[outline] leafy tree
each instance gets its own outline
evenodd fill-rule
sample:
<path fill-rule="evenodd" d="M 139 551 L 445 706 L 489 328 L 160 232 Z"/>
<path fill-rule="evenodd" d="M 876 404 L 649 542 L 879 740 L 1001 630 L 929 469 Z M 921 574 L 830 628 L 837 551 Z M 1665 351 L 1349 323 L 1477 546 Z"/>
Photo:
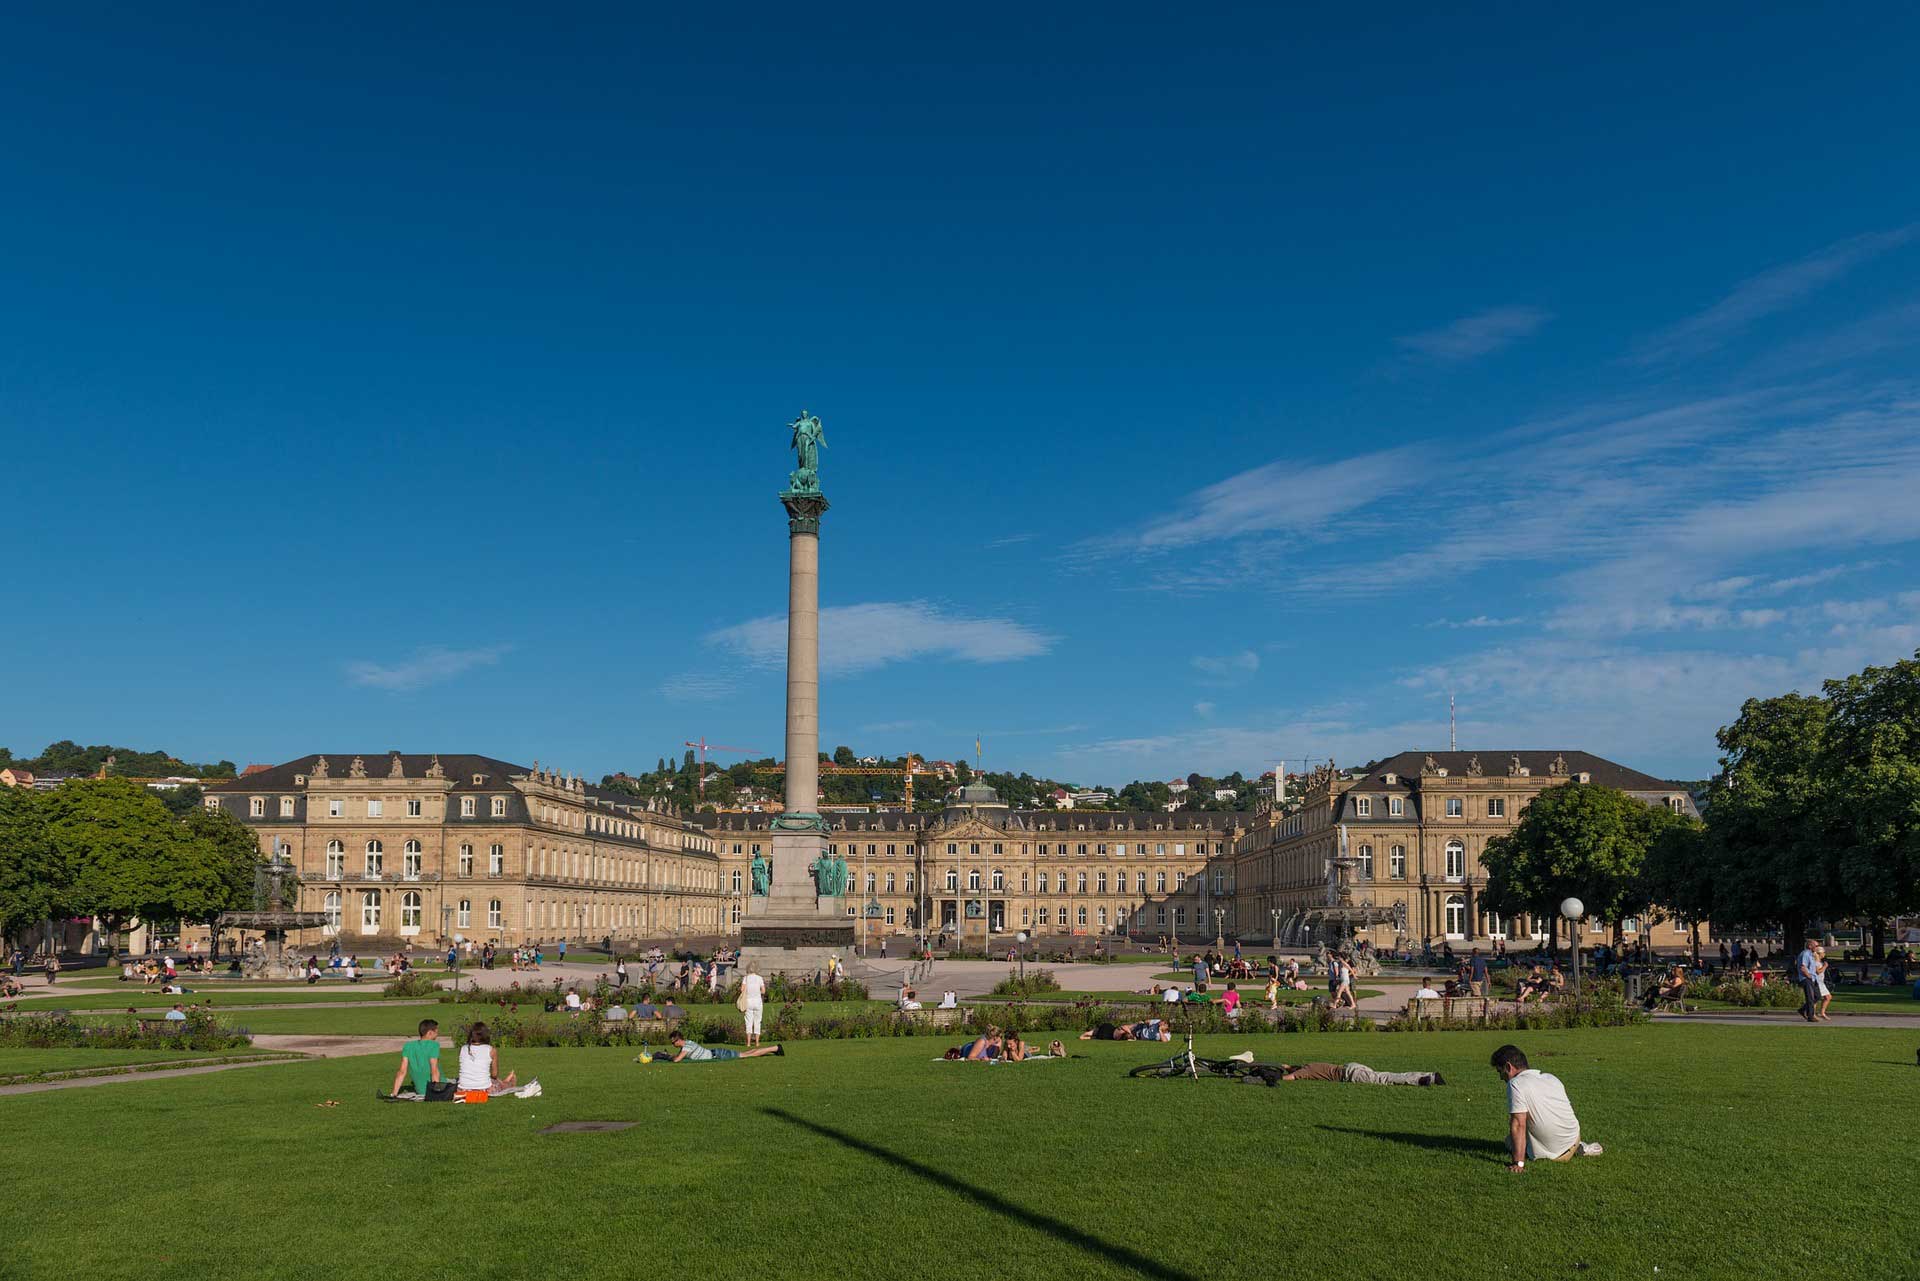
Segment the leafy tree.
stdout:
<path fill-rule="evenodd" d="M 202 788 L 194 784 L 186 784 L 179 787 L 158 793 L 160 800 L 176 818 L 183 818 L 195 811 L 204 809 L 204 794 Z"/>
<path fill-rule="evenodd" d="M 1660 826 L 1648 848 L 1643 868 L 1647 895 L 1654 905 L 1690 927 L 1694 951 L 1698 955 L 1700 925 L 1710 918 L 1715 907 L 1714 868 L 1705 851 L 1705 825 L 1690 816 L 1675 816 L 1675 821 Z"/>
<path fill-rule="evenodd" d="M 196 857 L 193 840 L 155 795 L 136 784 L 117 779 L 73 781 L 43 796 L 59 889 L 53 907 L 58 916 L 93 914 L 109 931 L 117 933 L 135 919 L 160 921 L 199 914 L 216 891 L 216 877 L 205 859 Z"/>
<path fill-rule="evenodd" d="M 0 787 L 0 937 L 12 936 L 27 927 L 52 915 L 62 890 L 64 877 L 56 859 L 47 830 L 42 797 L 29 789 Z"/>
<path fill-rule="evenodd" d="M 1616 943 L 1626 917 L 1642 914 L 1650 905 L 1643 865 L 1656 831 L 1674 816 L 1612 788 L 1594 784 L 1569 783 L 1547 789 L 1529 803 L 1514 831 L 1490 840 L 1481 858 L 1489 873 L 1488 906 L 1506 913 L 1529 911 L 1553 920 L 1559 902 L 1568 895 L 1580 898 L 1590 914 L 1613 925 Z"/>
<path fill-rule="evenodd" d="M 213 810 L 197 805 L 185 813 L 182 823 L 194 847 L 188 852 L 194 865 L 194 883 L 202 888 L 203 898 L 197 906 L 178 905 L 181 915 L 210 922 L 221 912 L 252 908 L 256 876 L 264 862 L 255 831 L 223 809 Z"/>
<path fill-rule="evenodd" d="M 1841 882 L 1832 828 L 1831 773 L 1822 767 L 1822 747 L 1830 709 L 1824 699 L 1793 693 L 1772 698 L 1747 700 L 1735 722 L 1718 731 L 1722 770 L 1710 786 L 1702 852 L 1712 884 L 1712 914 L 1717 927 L 1781 928 L 1789 939 L 1801 935 L 1808 916 L 1846 915 L 1850 903 Z"/>
<path fill-rule="evenodd" d="M 1119 791 L 1117 799 L 1122 809 L 1137 811 L 1159 811 L 1173 799 L 1167 783 L 1156 781 L 1136 781 L 1128 784 Z"/>
<path fill-rule="evenodd" d="M 856 765 L 857 759 L 850 746 L 842 745 L 836 747 L 831 755 L 834 764 L 843 767 L 852 767 Z"/>
<path fill-rule="evenodd" d="M 1836 812 L 1833 826 L 1840 841 L 1835 872 L 1851 909 L 1873 919 L 1876 953 L 1884 948 L 1884 920 L 1920 909 L 1920 654 L 1886 667 L 1869 667 L 1859 674 L 1824 684 L 1830 711 L 1821 748 L 1826 795 L 1846 798 L 1846 805 Z"/>
<path fill-rule="evenodd" d="M 958 785 L 965 786 L 971 783 L 973 775 L 972 768 L 963 759 L 955 762 L 955 778 Z"/>

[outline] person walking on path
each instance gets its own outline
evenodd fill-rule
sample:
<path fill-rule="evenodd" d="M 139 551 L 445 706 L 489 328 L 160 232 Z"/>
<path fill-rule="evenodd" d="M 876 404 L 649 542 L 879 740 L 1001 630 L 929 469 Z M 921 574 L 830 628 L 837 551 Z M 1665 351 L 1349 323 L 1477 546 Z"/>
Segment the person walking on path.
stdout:
<path fill-rule="evenodd" d="M 626 962 L 623 956 L 616 961 L 615 970 L 616 987 L 623 989 L 627 983 L 628 971 Z"/>
<path fill-rule="evenodd" d="M 46 983 L 49 987 L 55 984 L 61 967 L 57 952 L 50 951 L 45 964 L 45 975 Z"/>
<path fill-rule="evenodd" d="M 1814 951 L 1816 940 L 1808 937 L 1794 963 L 1794 976 L 1803 991 L 1803 1004 L 1798 1013 L 1809 1023 L 1818 1021 L 1818 1008 L 1820 1001 L 1818 986 L 1819 961 Z"/>
<path fill-rule="evenodd" d="M 1816 1014 L 1820 1021 L 1832 1021 L 1828 1009 L 1833 996 L 1828 980 L 1829 966 L 1824 945 L 1818 945 L 1814 948 L 1816 957 L 1815 984 L 1819 999 Z"/>
<path fill-rule="evenodd" d="M 1598 1156 L 1604 1152 L 1600 1144 L 1581 1141 L 1580 1126 L 1562 1082 L 1558 1078 L 1531 1068 L 1524 1053 L 1516 1045 L 1501 1045 L 1490 1058 L 1493 1068 L 1508 1084 L 1510 1172 L 1524 1171 L 1528 1159 L 1565 1162 L 1575 1155 Z"/>
<path fill-rule="evenodd" d="M 1483 998 L 1489 996 L 1490 978 L 1486 958 L 1481 955 L 1476 946 L 1471 952 L 1470 977 L 1474 993 Z"/>

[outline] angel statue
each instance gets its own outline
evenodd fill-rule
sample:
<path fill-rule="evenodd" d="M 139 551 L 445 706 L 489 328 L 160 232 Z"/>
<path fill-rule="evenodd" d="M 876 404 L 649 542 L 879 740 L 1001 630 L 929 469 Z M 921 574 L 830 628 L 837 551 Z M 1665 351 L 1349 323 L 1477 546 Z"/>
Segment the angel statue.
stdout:
<path fill-rule="evenodd" d="M 796 492 L 814 493 L 819 491 L 818 467 L 820 449 L 825 446 L 823 426 L 818 416 L 809 414 L 803 410 L 802 414 L 791 423 L 791 448 L 795 451 L 798 466 L 790 476 L 790 488 Z"/>

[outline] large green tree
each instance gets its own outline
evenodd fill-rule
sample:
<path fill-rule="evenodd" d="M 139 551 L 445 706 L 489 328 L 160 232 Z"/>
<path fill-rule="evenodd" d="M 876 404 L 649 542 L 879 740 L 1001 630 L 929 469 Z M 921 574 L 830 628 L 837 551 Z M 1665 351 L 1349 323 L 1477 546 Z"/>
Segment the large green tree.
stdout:
<path fill-rule="evenodd" d="M 1822 759 L 1830 706 L 1823 698 L 1794 693 L 1746 701 L 1735 721 L 1718 732 L 1722 768 L 1711 784 L 1707 800 L 1707 824 L 1700 851 L 1710 883 L 1712 914 L 1717 930 L 1782 928 L 1789 939 L 1802 934 L 1807 918 L 1847 916 L 1852 905 L 1840 877 L 1832 776 Z"/>
<path fill-rule="evenodd" d="M 1582 900 L 1588 914 L 1612 925 L 1617 943 L 1625 919 L 1645 913 L 1652 903 L 1643 866 L 1656 834 L 1676 819 L 1668 810 L 1645 803 L 1617 789 L 1595 784 L 1569 783 L 1546 789 L 1529 803 L 1513 831 L 1489 841 L 1482 859 L 1489 873 L 1488 906 L 1506 913 L 1530 912 L 1554 920 L 1559 902 L 1570 896 Z"/>
<path fill-rule="evenodd" d="M 1835 808 L 1830 826 L 1837 841 L 1835 876 L 1853 910 L 1875 922 L 1875 947 L 1883 947 L 1882 921 L 1920 909 L 1920 654 L 1885 667 L 1874 667 L 1824 686 L 1829 711 L 1820 759 L 1826 794 L 1845 802 Z"/>
<path fill-rule="evenodd" d="M 187 917 L 199 920 L 217 893 L 218 877 L 186 829 L 151 791 L 123 779 L 72 781 L 44 795 L 43 804 L 59 882 L 59 894 L 53 907 L 60 916 L 91 915 L 115 934 L 135 919 L 155 921 Z"/>
<path fill-rule="evenodd" d="M 63 875 L 54 855 L 47 829 L 41 795 L 29 789 L 0 787 L 0 937 L 10 937 L 53 914 L 61 892 Z"/>
<path fill-rule="evenodd" d="M 182 915 L 211 922 L 220 912 L 252 908 L 257 875 L 264 862 L 255 831 L 223 809 L 211 809 L 201 806 L 188 810 L 181 821 L 194 848 L 187 852 L 196 866 L 194 881 L 202 893 L 202 902 L 190 911 L 183 906 Z"/>

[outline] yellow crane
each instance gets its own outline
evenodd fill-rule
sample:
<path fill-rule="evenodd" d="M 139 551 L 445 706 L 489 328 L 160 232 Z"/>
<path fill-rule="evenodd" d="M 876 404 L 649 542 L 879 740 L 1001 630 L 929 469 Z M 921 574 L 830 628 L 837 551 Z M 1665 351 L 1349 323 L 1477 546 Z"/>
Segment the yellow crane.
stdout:
<path fill-rule="evenodd" d="M 821 763 L 818 771 L 823 774 L 901 777 L 904 781 L 904 804 L 910 812 L 913 806 L 915 775 L 933 775 L 938 772 L 927 768 L 916 755 L 908 754 L 902 767 L 842 767 L 829 762 Z M 787 768 L 784 763 L 755 768 L 754 773 L 769 774 L 783 774 Z"/>

